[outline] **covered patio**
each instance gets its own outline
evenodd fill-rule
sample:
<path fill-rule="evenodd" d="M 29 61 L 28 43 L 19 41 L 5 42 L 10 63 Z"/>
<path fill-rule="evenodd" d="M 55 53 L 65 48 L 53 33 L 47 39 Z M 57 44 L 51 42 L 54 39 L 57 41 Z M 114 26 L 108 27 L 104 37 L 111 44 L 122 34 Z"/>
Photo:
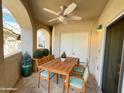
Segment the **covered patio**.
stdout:
<path fill-rule="evenodd" d="M 68 93 L 123 93 L 124 89 L 124 44 L 123 40 L 124 36 L 124 26 L 123 28 L 124 20 L 124 0 L 62 0 L 0 0 L 0 93 L 63 93 L 64 90 Z M 31 69 L 31 73 L 28 77 L 24 77 L 22 73 L 22 67 L 23 62 L 25 53 L 31 61 L 26 63 L 26 65 L 31 63 L 32 67 Z M 83 67 L 80 80 L 78 78 L 79 82 L 80 86 L 74 82 L 74 88 L 71 87 L 71 79 L 73 72 L 76 67 Z M 45 49 L 49 50 L 46 52 L 40 52 L 36 53 L 37 58 L 34 57 L 34 53 Z M 39 79 L 39 76 L 45 76 L 46 80 Z M 51 77 L 51 73 L 54 74 L 52 79 Z M 55 66 L 51 63 L 56 63 L 57 65 Z M 10 24 L 8 25 L 4 24 L 7 22 Z M 62 60 L 63 56 L 64 52 L 64 61 Z M 14 19 L 14 20 L 10 18 L 11 15 Z M 71 58 L 71 60 L 67 61 L 68 58 Z M 55 56 L 52 58 L 48 57 L 50 56 Z M 75 89 L 75 85 L 76 85 L 78 89 Z M 78 72 L 78 77 L 81 75 Z M 85 80 L 84 79 L 85 77 L 89 77 Z M 13 23 L 17 21 L 17 24 Z M 82 90 L 86 88 L 86 91 Z M 82 91 L 78 91 L 79 88 Z M 58 83 L 56 82 L 58 78 Z M 11 25 L 13 29 L 11 29 Z M 75 59 L 79 59 L 75 61 Z"/>

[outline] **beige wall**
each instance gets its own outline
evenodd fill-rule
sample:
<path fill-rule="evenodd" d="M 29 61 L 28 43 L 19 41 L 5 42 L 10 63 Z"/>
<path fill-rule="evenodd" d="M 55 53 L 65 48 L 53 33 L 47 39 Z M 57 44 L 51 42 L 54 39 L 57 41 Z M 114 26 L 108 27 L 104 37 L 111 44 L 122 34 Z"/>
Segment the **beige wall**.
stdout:
<path fill-rule="evenodd" d="M 2 10 L 1 6 L 0 7 L 0 87 L 3 87 L 1 86 L 5 87 L 5 80 L 4 75 L 5 77 L 4 70 L 4 65 L 3 60 L 4 62 L 3 57 L 3 35 L 2 22 Z M 1 5 L 2 2 L 1 1 L 1 0 L 0 1 L 0 5 Z M 0 91 L 0 93 L 5 93 L 1 91 Z"/>
<path fill-rule="evenodd" d="M 108 4 L 107 5 L 104 10 L 99 19 L 99 23 L 101 23 L 105 25 L 112 21 L 115 17 L 119 16 L 123 11 L 124 13 L 124 0 L 109 0 Z"/>
<path fill-rule="evenodd" d="M 2 1 L 0 0 L 0 51 L 1 49 L 0 54 L 0 63 L 3 62 L 3 30 L 2 25 L 3 27 L 2 16 L 2 6 L 1 8 Z"/>
<path fill-rule="evenodd" d="M 21 75 L 20 67 L 21 65 L 20 66 L 21 62 L 20 64 L 22 57 L 22 53 L 17 53 L 17 54 L 10 56 L 4 59 L 5 69 L 4 68 L 5 72 L 5 76 L 4 79 L 5 77 L 6 87 L 14 87 L 14 86 L 19 79 Z"/>
<path fill-rule="evenodd" d="M 15 54 L 11 56 L 5 58 L 4 61 L 5 62 L 0 62 L 0 88 L 10 88 L 14 87 L 14 86 L 18 80 L 21 74 L 19 73 L 21 72 L 20 69 L 20 64 L 22 56 L 22 53 L 18 53 L 16 54 Z M 9 93 L 9 91 L 0 91 L 0 93 Z"/>
<path fill-rule="evenodd" d="M 90 67 L 91 71 L 91 73 L 95 73 L 93 72 L 92 72 L 94 68 L 94 62 L 96 62 L 96 57 L 97 59 L 96 55 L 98 51 L 97 48 L 96 50 L 98 38 L 95 36 L 99 33 L 96 31 L 97 25 L 97 19 L 92 19 L 90 20 L 84 20 L 80 21 L 70 22 L 67 24 L 63 24 L 55 25 L 53 29 L 52 40 L 52 51 L 55 56 L 55 57 L 59 57 L 60 55 L 60 41 L 61 33 L 66 33 L 70 32 L 71 33 L 75 33 L 80 32 L 89 33 L 89 54 L 90 52 L 89 58 L 91 63 Z"/>

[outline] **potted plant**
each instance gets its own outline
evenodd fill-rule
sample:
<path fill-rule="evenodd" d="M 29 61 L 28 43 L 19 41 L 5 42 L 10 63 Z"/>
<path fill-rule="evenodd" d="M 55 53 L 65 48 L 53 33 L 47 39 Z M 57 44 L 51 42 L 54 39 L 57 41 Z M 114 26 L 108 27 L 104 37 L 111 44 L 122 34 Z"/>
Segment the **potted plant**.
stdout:
<path fill-rule="evenodd" d="M 45 48 L 44 50 L 43 48 L 43 52 L 44 56 L 48 56 L 49 54 L 49 50 Z"/>
<path fill-rule="evenodd" d="M 32 61 L 31 56 L 27 53 L 29 52 L 25 52 L 23 56 L 22 62 L 21 65 L 21 72 L 22 76 L 26 77 L 31 75 L 32 71 Z"/>
<path fill-rule="evenodd" d="M 43 50 L 39 49 L 37 49 L 37 50 L 33 52 L 33 58 L 34 58 L 38 59 L 43 57 L 44 55 Z"/>
<path fill-rule="evenodd" d="M 66 57 L 66 55 L 65 51 L 64 51 L 61 56 L 61 61 L 65 61 Z"/>

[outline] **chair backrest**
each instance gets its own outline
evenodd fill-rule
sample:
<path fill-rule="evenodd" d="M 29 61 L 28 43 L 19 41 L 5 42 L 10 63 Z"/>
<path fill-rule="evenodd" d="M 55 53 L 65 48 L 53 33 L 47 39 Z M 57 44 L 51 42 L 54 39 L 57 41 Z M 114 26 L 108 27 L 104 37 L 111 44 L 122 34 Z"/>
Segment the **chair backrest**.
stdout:
<path fill-rule="evenodd" d="M 55 59 L 54 55 L 49 55 L 49 61 L 50 61 L 54 59 Z"/>
<path fill-rule="evenodd" d="M 36 62 L 37 67 L 43 64 L 43 59 L 41 58 L 39 59 L 37 59 Z"/>
<path fill-rule="evenodd" d="M 88 66 L 89 66 L 89 60 L 87 59 L 86 58 L 87 62 L 85 63 L 85 67 Z"/>
<path fill-rule="evenodd" d="M 83 78 L 85 82 L 86 82 L 89 76 L 89 70 L 88 66 L 86 66 L 84 71 L 83 74 Z"/>
<path fill-rule="evenodd" d="M 43 64 L 49 61 L 49 57 L 47 56 L 42 58 L 43 62 Z"/>
<path fill-rule="evenodd" d="M 49 61 L 49 57 L 47 56 L 39 59 L 34 59 L 36 63 L 37 67 Z"/>

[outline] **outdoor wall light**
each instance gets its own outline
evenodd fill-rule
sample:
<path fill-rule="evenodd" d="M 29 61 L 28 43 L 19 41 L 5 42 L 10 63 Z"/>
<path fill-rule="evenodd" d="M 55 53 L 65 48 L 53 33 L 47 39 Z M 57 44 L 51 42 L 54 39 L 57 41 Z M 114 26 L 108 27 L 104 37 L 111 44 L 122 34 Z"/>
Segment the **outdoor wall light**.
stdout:
<path fill-rule="evenodd" d="M 100 31 L 98 32 L 102 31 L 102 25 L 99 25 L 97 29 L 97 31 Z"/>

